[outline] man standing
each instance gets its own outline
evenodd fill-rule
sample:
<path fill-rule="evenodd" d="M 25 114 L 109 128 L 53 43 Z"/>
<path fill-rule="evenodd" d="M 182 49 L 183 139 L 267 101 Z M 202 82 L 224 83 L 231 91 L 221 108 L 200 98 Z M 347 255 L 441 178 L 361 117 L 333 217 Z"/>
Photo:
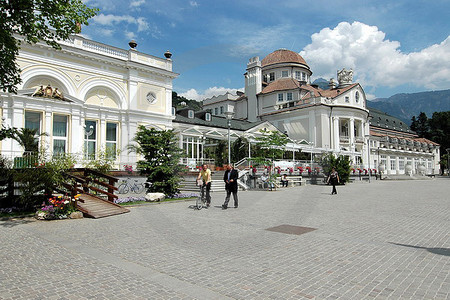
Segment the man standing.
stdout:
<path fill-rule="evenodd" d="M 197 180 L 202 179 L 203 183 L 202 188 L 202 194 L 204 191 L 205 188 L 206 190 L 206 203 L 207 209 L 210 205 L 211 201 L 210 191 L 211 187 L 211 170 L 206 166 L 208 165 L 204 164 L 203 163 L 202 168 L 198 175 Z"/>
<path fill-rule="evenodd" d="M 238 171 L 234 169 L 232 165 L 227 165 L 227 170 L 224 175 L 225 188 L 227 193 L 224 204 L 222 206 L 223 209 L 227 209 L 229 200 L 230 200 L 231 193 L 233 193 L 234 205 L 235 208 L 238 208 L 238 195 L 237 197 L 238 186 L 237 182 L 238 178 Z"/>

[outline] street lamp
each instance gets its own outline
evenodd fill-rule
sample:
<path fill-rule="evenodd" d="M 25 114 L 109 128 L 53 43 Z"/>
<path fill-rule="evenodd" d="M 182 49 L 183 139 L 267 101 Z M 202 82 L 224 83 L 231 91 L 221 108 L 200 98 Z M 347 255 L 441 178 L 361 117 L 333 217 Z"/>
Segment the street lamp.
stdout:
<path fill-rule="evenodd" d="M 371 177 L 370 160 L 370 135 L 366 135 L 365 137 L 367 138 L 367 142 L 368 154 L 368 161 L 369 177 L 369 184 L 371 181 Z"/>
<path fill-rule="evenodd" d="M 232 119 L 234 114 L 232 109 L 229 108 L 231 108 L 230 105 L 225 113 L 227 121 L 228 129 L 228 164 L 231 164 L 231 146 L 230 135 L 231 119 Z"/>
<path fill-rule="evenodd" d="M 312 171 L 313 157 L 313 148 L 314 142 L 310 142 L 308 143 L 311 147 L 311 163 L 310 161 L 311 173 Z"/>
<path fill-rule="evenodd" d="M 450 176 L 450 148 L 448 148 L 446 149 L 447 153 L 447 175 Z"/>

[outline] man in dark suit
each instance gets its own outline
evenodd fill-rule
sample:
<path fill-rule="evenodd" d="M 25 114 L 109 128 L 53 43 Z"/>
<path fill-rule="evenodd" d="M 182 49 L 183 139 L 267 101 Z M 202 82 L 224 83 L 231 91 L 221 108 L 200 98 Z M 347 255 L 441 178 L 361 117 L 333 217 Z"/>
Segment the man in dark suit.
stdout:
<path fill-rule="evenodd" d="M 224 175 L 225 188 L 227 193 L 224 204 L 222 206 L 223 209 L 227 209 L 229 200 L 230 200 L 231 193 L 233 193 L 234 205 L 235 208 L 239 207 L 238 206 L 238 195 L 237 197 L 238 186 L 237 182 L 238 178 L 238 171 L 234 169 L 232 165 L 227 165 L 227 169 Z"/>

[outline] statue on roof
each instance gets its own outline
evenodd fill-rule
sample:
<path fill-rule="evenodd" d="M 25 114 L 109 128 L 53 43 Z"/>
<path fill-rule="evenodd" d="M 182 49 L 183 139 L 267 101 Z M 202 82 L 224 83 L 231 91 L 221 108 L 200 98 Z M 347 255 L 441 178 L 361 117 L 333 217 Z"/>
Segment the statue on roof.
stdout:
<path fill-rule="evenodd" d="M 33 96 L 43 96 L 44 94 L 44 89 L 42 84 L 40 87 L 38 87 L 32 95 Z"/>
<path fill-rule="evenodd" d="M 337 73 L 337 77 L 339 84 L 340 85 L 351 84 L 353 80 L 353 69 L 347 70 L 344 67 L 342 70 L 338 70 Z"/>

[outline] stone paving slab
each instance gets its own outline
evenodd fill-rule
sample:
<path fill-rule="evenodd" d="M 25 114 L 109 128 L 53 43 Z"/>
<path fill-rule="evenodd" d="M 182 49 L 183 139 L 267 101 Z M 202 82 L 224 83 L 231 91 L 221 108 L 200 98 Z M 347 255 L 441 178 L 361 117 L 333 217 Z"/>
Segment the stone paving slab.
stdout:
<path fill-rule="evenodd" d="M 379 181 L 356 183 L 338 187 L 338 194 L 332 196 L 330 186 L 306 186 L 282 189 L 274 192 L 255 191 L 239 193 L 240 207 L 221 210 L 224 194 L 214 194 L 211 208 L 198 211 L 192 209 L 193 202 L 181 202 L 135 207 L 127 214 L 98 219 L 51 221 L 30 221 L 24 220 L 0 222 L 0 299 L 450 299 L 450 182 L 447 178 L 421 181 Z M 316 230 L 299 235 L 268 231 L 266 229 L 281 225 L 308 227 Z"/>

